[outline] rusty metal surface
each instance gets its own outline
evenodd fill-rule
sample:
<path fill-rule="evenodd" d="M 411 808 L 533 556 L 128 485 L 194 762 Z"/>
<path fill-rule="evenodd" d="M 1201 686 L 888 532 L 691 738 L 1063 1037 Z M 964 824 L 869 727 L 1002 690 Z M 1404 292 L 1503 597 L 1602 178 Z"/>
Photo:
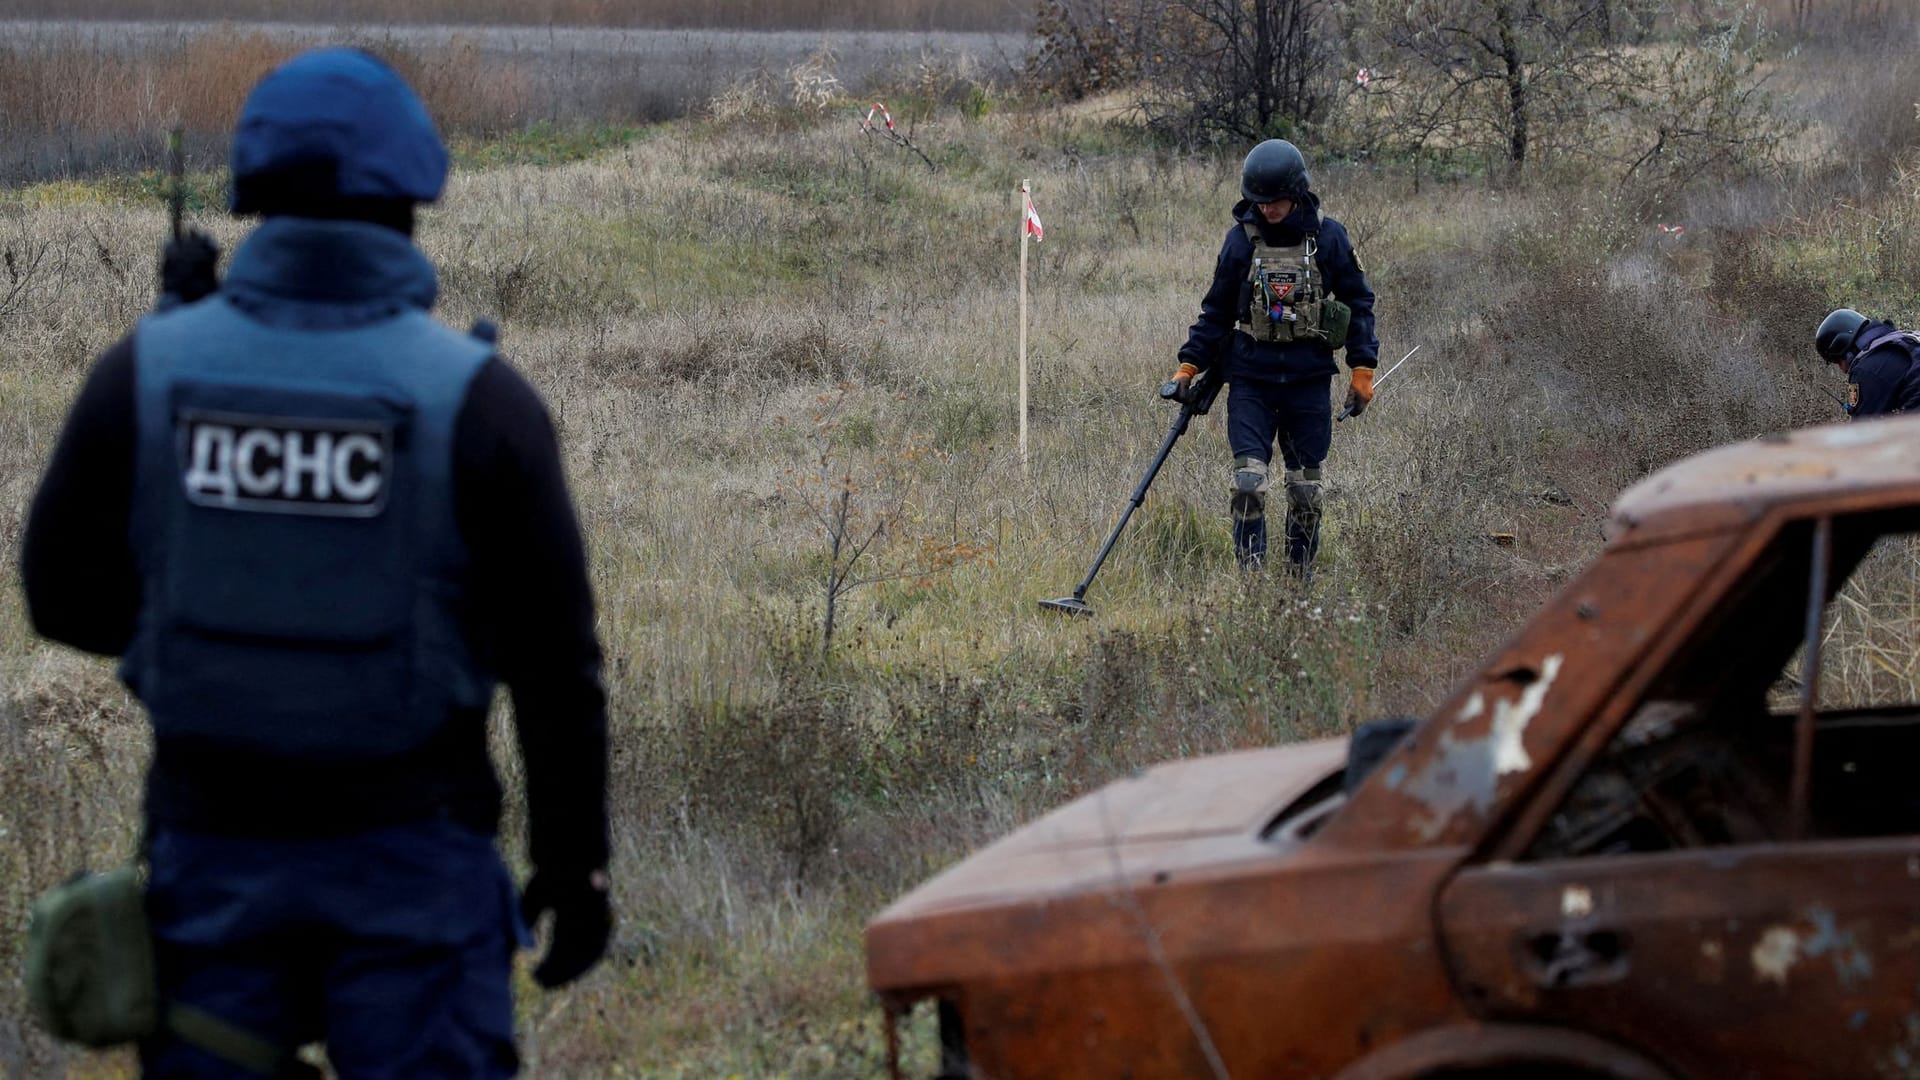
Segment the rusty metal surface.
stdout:
<path fill-rule="evenodd" d="M 1666 468 L 1627 489 L 1614 503 L 1608 533 L 1617 542 L 1640 542 L 1695 529 L 1732 527 L 1751 522 L 1773 506 L 1809 498 L 1829 498 L 1920 486 L 1920 417 L 1899 417 L 1860 423 L 1844 423 L 1805 429 L 1716 448 Z"/>
<path fill-rule="evenodd" d="M 1681 1075 L 1697 1077 L 1905 1077 L 1920 1067 L 1920 942 L 1914 915 L 1920 903 L 1920 840 L 1910 836 L 1877 840 L 1705 849 L 1474 868 L 1459 875 L 1443 894 L 1440 916 L 1449 955 L 1465 992 L 1490 1017 L 1565 1024 L 1631 1041 Z"/>
<path fill-rule="evenodd" d="M 952 912 L 918 921 L 914 944 L 869 936 L 869 947 L 931 974 L 939 957 L 954 965 L 955 981 L 941 992 L 957 1004 L 976 1077 L 1212 1077 L 1209 1048 L 1229 1076 L 1325 1078 L 1355 1056 L 1449 1018 L 1462 1019 L 1432 940 L 1430 898 L 1460 853 L 1435 850 L 1383 867 L 1365 861 L 1276 859 L 1220 873 L 1033 903 Z"/>
<path fill-rule="evenodd" d="M 1764 686 L 1827 596 L 1826 558 L 1843 578 L 1886 510 L 1920 511 L 1920 418 L 1818 429 L 1713 451 L 1658 474 L 1620 498 L 1609 547 L 1343 799 L 1326 781 L 1342 768 L 1343 740 L 1176 763 L 1115 784 L 1001 840 L 887 908 L 867 929 L 869 983 L 894 1003 L 936 994 L 957 1020 L 976 1080 L 1077 1077 L 1325 1077 L 1411 1080 L 1437 1067 L 1580 1063 L 1596 1075 L 1626 1078 L 1920 1077 L 1920 796 L 1893 762 L 1920 756 L 1920 708 L 1769 717 Z M 1771 667 L 1735 701 L 1710 696 L 1757 654 Z M 1322 799 L 1278 831 L 1264 828 L 1286 805 Z M 1806 806 L 1809 841 L 1794 844 L 1793 806 Z M 1702 700 L 1668 699 L 1706 671 Z M 1760 619 L 1734 618 L 1761 597 Z"/>
<path fill-rule="evenodd" d="M 1137 880 L 1238 853 L 1265 856 L 1269 849 L 1258 845 L 1255 833 L 1313 784 L 1342 769 L 1345 739 L 1330 739 L 1162 764 L 1053 811 L 916 888 L 877 916 L 875 926 L 884 927 L 938 910 L 995 902 L 1042 898 L 1111 885 L 1118 869 L 1123 879 Z"/>
<path fill-rule="evenodd" d="M 1341 1071 L 1333 1080 L 1427 1080 L 1437 1071 L 1489 1070 L 1521 1066 L 1578 1068 L 1580 1076 L 1614 1080 L 1672 1080 L 1669 1073 L 1641 1055 L 1617 1043 L 1578 1031 L 1541 1025 L 1470 1022 L 1436 1028 L 1391 1045 Z"/>
<path fill-rule="evenodd" d="M 1654 629 L 1678 623 L 1737 540 L 1736 535 L 1710 534 L 1659 545 L 1611 552 L 1556 597 L 1470 681 L 1443 704 L 1383 765 L 1324 830 L 1321 841 L 1358 849 L 1416 848 L 1430 844 L 1478 845 L 1485 840 L 1498 812 L 1543 779 L 1585 732 L 1589 723 L 1660 641 Z"/>

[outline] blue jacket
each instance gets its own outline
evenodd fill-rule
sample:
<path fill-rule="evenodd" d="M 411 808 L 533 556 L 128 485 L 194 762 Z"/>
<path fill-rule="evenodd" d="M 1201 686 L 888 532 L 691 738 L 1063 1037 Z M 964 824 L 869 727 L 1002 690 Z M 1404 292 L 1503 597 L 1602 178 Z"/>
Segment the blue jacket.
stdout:
<path fill-rule="evenodd" d="M 1338 373 L 1332 347 L 1318 342 L 1259 343 L 1234 329 L 1241 316 L 1242 285 L 1249 277 L 1253 248 L 1242 223 L 1260 224 L 1269 245 L 1293 246 L 1309 233 L 1318 234 L 1317 258 L 1332 296 L 1351 307 L 1352 315 L 1345 347 L 1349 367 L 1376 367 L 1378 350 L 1373 311 L 1374 296 L 1345 229 L 1336 219 L 1319 214 L 1319 197 L 1310 193 L 1279 226 L 1265 226 L 1255 205 L 1243 199 L 1233 207 L 1234 225 L 1228 230 L 1218 257 L 1212 282 L 1178 359 L 1205 370 L 1223 362 L 1227 381 L 1290 382 Z"/>
<path fill-rule="evenodd" d="M 1869 322 L 1856 336 L 1856 355 L 1849 365 L 1849 381 L 1852 386 L 1849 411 L 1854 417 L 1871 417 L 1920 409 L 1920 342 L 1902 333 L 1889 322 Z"/>

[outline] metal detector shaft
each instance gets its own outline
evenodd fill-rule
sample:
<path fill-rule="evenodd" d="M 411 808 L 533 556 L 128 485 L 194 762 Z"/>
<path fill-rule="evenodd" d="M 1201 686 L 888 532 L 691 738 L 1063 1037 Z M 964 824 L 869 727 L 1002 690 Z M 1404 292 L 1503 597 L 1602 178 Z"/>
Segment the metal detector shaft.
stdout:
<path fill-rule="evenodd" d="M 182 239 L 182 226 L 185 196 L 184 163 L 184 132 L 182 127 L 176 126 L 168 132 L 168 145 L 170 188 L 168 198 L 170 237 L 176 243 Z"/>
<path fill-rule="evenodd" d="M 1100 569 L 1132 515 L 1143 503 L 1148 490 L 1178 439 L 1187 429 L 1191 420 L 1199 412 L 1192 403 L 1185 403 L 1171 426 L 1152 463 L 1140 481 L 1127 506 L 1103 543 L 1085 577 L 1074 591 L 1073 598 L 1077 601 L 1082 601 Z"/>

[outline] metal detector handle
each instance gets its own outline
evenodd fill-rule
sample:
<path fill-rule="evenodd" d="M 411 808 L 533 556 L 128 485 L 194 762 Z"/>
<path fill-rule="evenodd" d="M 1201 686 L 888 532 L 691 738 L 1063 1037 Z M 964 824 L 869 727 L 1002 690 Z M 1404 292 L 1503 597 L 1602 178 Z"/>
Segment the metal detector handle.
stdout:
<path fill-rule="evenodd" d="M 1138 484 L 1126 508 L 1104 541 L 1085 577 L 1074 591 L 1074 599 L 1083 600 L 1094 579 L 1133 513 L 1143 504 L 1147 491 L 1179 438 L 1187 429 L 1193 416 L 1199 414 L 1193 402 L 1183 402 L 1181 410 L 1171 426 L 1152 463 Z"/>
<path fill-rule="evenodd" d="M 1185 395 L 1181 393 L 1182 381 L 1175 379 L 1168 380 L 1160 386 L 1159 397 L 1179 403 L 1193 415 L 1206 415 L 1219 395 L 1222 384 L 1214 378 L 1212 369 L 1199 372 L 1186 381 Z"/>

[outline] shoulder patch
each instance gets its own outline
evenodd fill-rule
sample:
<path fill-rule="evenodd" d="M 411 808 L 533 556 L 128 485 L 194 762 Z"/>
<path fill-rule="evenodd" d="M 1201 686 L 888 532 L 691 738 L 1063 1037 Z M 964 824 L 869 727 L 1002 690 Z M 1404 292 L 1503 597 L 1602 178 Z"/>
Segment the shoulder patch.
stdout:
<path fill-rule="evenodd" d="M 185 498 L 195 505 L 240 511 L 354 517 L 377 516 L 385 506 L 394 446 L 393 427 L 378 421 L 292 418 L 219 412 L 187 408 L 177 411 L 174 421 L 180 479 Z"/>

